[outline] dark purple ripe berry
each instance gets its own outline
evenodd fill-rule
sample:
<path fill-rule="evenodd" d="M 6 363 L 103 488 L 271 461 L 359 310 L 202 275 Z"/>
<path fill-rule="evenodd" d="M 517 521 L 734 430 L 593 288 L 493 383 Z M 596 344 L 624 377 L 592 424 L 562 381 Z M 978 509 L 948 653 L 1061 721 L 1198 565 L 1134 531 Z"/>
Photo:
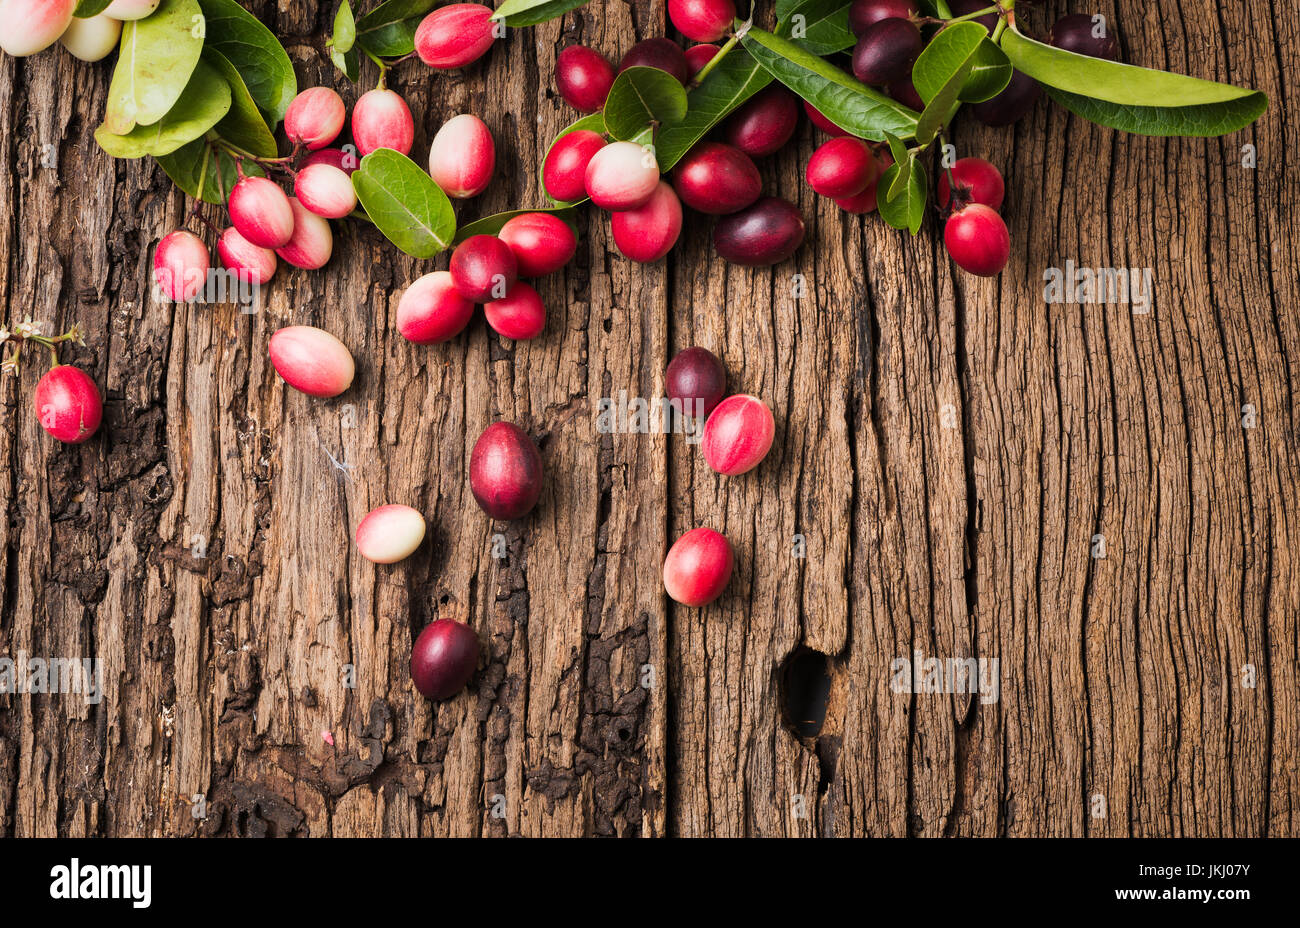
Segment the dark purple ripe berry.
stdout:
<path fill-rule="evenodd" d="M 413 645 L 410 663 L 410 672 L 416 687 L 427 698 L 435 700 L 447 699 L 463 690 L 477 667 L 480 647 L 477 635 L 468 625 L 449 619 L 439 619 L 426 626 Z"/>
<path fill-rule="evenodd" d="M 864 83 L 874 85 L 886 85 L 908 76 L 913 63 L 923 48 L 922 38 L 919 29 L 908 20 L 897 18 L 887 18 L 872 25 L 864 32 L 854 49 L 852 57 L 852 69 L 855 76 Z"/>
<path fill-rule="evenodd" d="M 1041 93 L 1041 87 L 1035 80 L 1021 72 L 1014 71 L 1008 86 L 998 95 L 987 101 L 972 105 L 971 109 L 976 118 L 986 125 L 993 127 L 1002 127 L 1013 124 L 1025 116 L 1032 108 Z"/>
<path fill-rule="evenodd" d="M 689 66 L 683 49 L 675 42 L 667 38 L 661 37 L 643 40 L 632 47 L 622 59 L 618 69 L 620 73 L 630 67 L 639 66 L 656 68 L 671 74 L 684 84 L 689 80 Z"/>
<path fill-rule="evenodd" d="M 1057 48 L 1079 54 L 1110 60 L 1117 60 L 1119 53 L 1117 37 L 1109 30 L 1105 17 L 1098 18 L 1095 22 L 1091 14 L 1071 14 L 1063 17 L 1055 23 L 1049 35 L 1049 43 Z"/>
<path fill-rule="evenodd" d="M 726 371 L 721 361 L 710 351 L 701 347 L 691 347 L 677 354 L 667 367 L 665 378 L 665 389 L 670 400 L 680 403 L 682 412 L 692 418 L 705 419 L 724 398 L 726 387 Z"/>
<path fill-rule="evenodd" d="M 801 213 L 791 202 L 775 197 L 763 197 L 744 210 L 725 216 L 714 226 L 713 239 L 716 252 L 727 261 L 744 266 L 770 266 L 789 258 L 803 241 L 805 228 Z"/>
<path fill-rule="evenodd" d="M 899 18 L 908 19 L 918 14 L 918 8 L 914 0 L 855 0 L 849 8 L 849 25 L 854 34 L 859 37 L 873 24 L 887 18 Z"/>

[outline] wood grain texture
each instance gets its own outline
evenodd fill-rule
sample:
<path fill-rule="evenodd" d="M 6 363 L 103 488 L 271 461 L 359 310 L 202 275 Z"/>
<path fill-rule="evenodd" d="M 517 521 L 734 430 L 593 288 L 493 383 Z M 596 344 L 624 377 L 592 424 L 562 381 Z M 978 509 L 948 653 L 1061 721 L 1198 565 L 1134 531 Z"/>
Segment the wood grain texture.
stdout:
<path fill-rule="evenodd" d="M 476 320 L 465 335 L 439 347 L 410 346 L 394 330 L 395 303 L 414 276 L 447 264 L 406 259 L 369 229 L 337 226 L 335 258 L 323 272 L 280 273 L 254 315 L 232 306 L 152 304 L 147 276 L 157 239 L 183 222 L 189 205 L 152 162 L 112 161 L 93 142 L 112 69 L 78 63 L 61 51 L 0 63 L 0 321 L 81 322 L 87 343 L 62 355 L 90 372 L 108 397 L 103 432 L 82 447 L 55 446 L 29 408 L 41 362 L 0 381 L 0 655 L 97 656 L 104 662 L 104 699 L 0 694 L 0 835 L 1295 835 L 1300 833 L 1300 498 L 1296 222 L 1300 185 L 1286 165 L 1300 138 L 1286 111 L 1300 67 L 1300 12 L 1210 0 L 1161 5 L 1104 3 L 1128 61 L 1256 86 L 1272 101 L 1260 123 L 1225 140 L 1148 140 L 1099 129 L 1043 102 L 1013 130 L 989 130 L 962 114 L 951 133 L 959 154 L 989 157 L 1008 176 L 1012 263 L 998 280 L 972 279 L 948 263 L 934 214 L 915 239 L 840 212 L 801 182 L 817 134 L 805 123 L 794 146 L 761 164 L 765 190 L 794 199 L 808 222 L 807 242 L 794 259 L 768 271 L 729 267 L 712 253 L 709 220 L 692 214 L 670 259 L 644 268 L 617 255 L 604 214 L 584 211 L 576 263 L 539 285 L 551 315 L 543 339 L 510 346 Z M 617 58 L 639 38 L 665 34 L 662 3 L 597 1 L 556 21 L 511 33 L 470 70 L 441 74 L 407 62 L 389 78 L 417 114 L 416 160 L 443 121 L 458 112 L 480 113 L 496 136 L 501 177 L 461 217 L 543 202 L 534 166 L 572 114 L 551 88 L 556 52 L 577 41 Z M 762 468 L 741 478 L 718 478 L 682 435 L 602 433 L 596 423 L 602 397 L 659 397 L 668 359 L 695 343 L 722 356 L 734 390 L 762 395 L 776 412 L 777 441 Z M 495 419 L 516 421 L 539 441 L 548 480 L 536 513 L 517 524 L 491 524 L 472 503 L 465 475 L 474 438 Z M 270 333 L 293 322 L 328 328 L 353 349 L 359 377 L 343 397 L 320 402 L 284 387 L 265 357 Z M 677 607 L 664 597 L 658 566 L 671 539 L 700 524 L 724 531 L 737 551 L 737 571 L 724 598 L 704 611 Z M 410 684 L 406 661 L 418 630 L 443 615 L 470 622 L 485 644 L 480 670 L 464 695 L 431 705 Z M 1152 268 L 1152 309 L 1044 303 L 1042 273 L 1065 264 Z M 429 521 L 429 540 L 409 562 L 377 568 L 357 556 L 350 537 L 362 515 L 385 501 L 416 505 Z M 999 696 L 894 692 L 892 660 L 921 656 L 999 660 Z M 308 86 L 337 80 L 321 53 L 334 5 L 257 3 Z M 790 717 L 788 658 L 826 654 L 829 698 L 820 732 L 802 737 Z M 1021 16 L 1039 36 L 1066 5 L 1050 2 Z M 373 69 L 342 91 L 349 103 L 375 80 Z M 1241 167 L 1244 144 L 1258 150 L 1258 168 Z"/>

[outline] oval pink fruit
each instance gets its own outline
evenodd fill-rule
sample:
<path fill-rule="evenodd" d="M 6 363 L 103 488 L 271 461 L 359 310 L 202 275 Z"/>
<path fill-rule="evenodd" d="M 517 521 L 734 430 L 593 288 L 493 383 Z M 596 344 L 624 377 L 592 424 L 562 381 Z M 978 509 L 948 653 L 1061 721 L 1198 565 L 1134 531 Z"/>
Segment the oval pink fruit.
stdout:
<path fill-rule="evenodd" d="M 472 3 L 456 3 L 436 9 L 425 17 L 417 28 L 414 39 L 415 50 L 424 63 L 436 69 L 455 69 L 468 65 L 486 53 L 494 40 L 494 24 L 491 19 L 494 11 L 490 7 Z"/>
<path fill-rule="evenodd" d="M 730 580 L 734 565 L 734 554 L 725 536 L 709 528 L 701 527 L 686 532 L 670 548 L 663 565 L 663 579 L 665 590 L 674 601 L 690 607 L 699 607 L 711 603 L 721 595 Z"/>
<path fill-rule="evenodd" d="M 408 156 L 414 140 L 414 122 L 408 106 L 400 95 L 388 89 L 376 89 L 365 93 L 354 105 L 351 122 L 353 138 L 362 156 L 381 148 L 388 148 Z"/>
<path fill-rule="evenodd" d="M 516 425 L 506 422 L 497 422 L 486 429 L 475 443 L 470 460 L 470 481 L 471 491 L 480 508 L 493 519 L 507 520 L 520 518 L 533 508 L 540 497 L 543 475 L 540 453 L 532 439 Z"/>
<path fill-rule="evenodd" d="M 235 272 L 246 282 L 259 286 L 268 282 L 273 278 L 278 266 L 277 256 L 273 250 L 254 245 L 248 241 L 232 226 L 223 231 L 217 246 L 221 262 L 224 267 Z"/>
<path fill-rule="evenodd" d="M 306 209 L 297 198 L 290 198 L 294 219 L 293 233 L 289 241 L 282 247 L 275 249 L 278 256 L 293 266 L 306 269 L 316 269 L 326 265 L 332 254 L 332 234 L 328 221 Z"/>
<path fill-rule="evenodd" d="M 509 246 L 494 236 L 482 234 L 470 237 L 457 246 L 449 262 L 449 271 L 457 290 L 463 297 L 476 303 L 484 303 L 505 297 L 517 280 L 518 273 L 517 262 Z"/>
<path fill-rule="evenodd" d="M 102 420 L 102 398 L 94 382 L 83 370 L 67 365 L 57 365 L 47 372 L 38 383 L 32 397 L 39 423 L 52 436 L 62 442 L 76 444 L 88 440 L 98 428 Z"/>
<path fill-rule="evenodd" d="M 586 198 L 585 175 L 590 162 L 596 153 L 605 147 L 606 142 L 602 136 L 591 130 L 575 130 L 556 140 L 545 157 L 543 168 L 543 185 L 549 197 L 559 202 L 572 202 Z"/>
<path fill-rule="evenodd" d="M 318 328 L 300 325 L 283 328 L 274 333 L 269 342 L 270 359 L 277 372 L 286 383 L 302 392 L 318 397 L 331 397 L 339 395 L 349 387 L 355 375 L 354 361 L 346 346 L 334 336 Z"/>
<path fill-rule="evenodd" d="M 157 246 L 154 259 L 154 281 L 159 291 L 168 299 L 178 302 L 188 302 L 196 297 L 204 289 L 210 268 L 210 254 L 199 238 L 188 231 L 178 230 L 164 237 Z"/>
<path fill-rule="evenodd" d="M 449 619 L 438 619 L 425 628 L 414 643 L 410 661 L 410 671 L 413 682 L 419 692 L 427 698 L 435 700 L 447 699 L 464 689 L 476 670 L 480 652 L 479 640 L 473 629 L 462 623 Z"/>
<path fill-rule="evenodd" d="M 463 199 L 478 195 L 488 186 L 495 168 L 495 148 L 492 136 L 486 125 L 478 117 L 468 114 L 461 114 L 447 121 L 436 134 L 430 148 L 429 169 L 431 177 L 450 198 Z"/>
<path fill-rule="evenodd" d="M 426 532 L 425 520 L 418 511 L 408 506 L 397 504 L 389 504 L 374 509 L 365 516 L 358 526 L 355 535 L 355 542 L 359 552 L 369 561 L 379 564 L 393 564 L 411 555 L 421 544 Z"/>
<path fill-rule="evenodd" d="M 355 210 L 357 203 L 356 193 L 348 174 L 339 168 L 326 164 L 313 164 L 299 171 L 295 179 L 295 194 L 299 202 L 307 209 L 318 216 L 336 219 L 346 217 Z"/>
<path fill-rule="evenodd" d="M 563 49 L 557 57 L 555 66 L 556 84 L 563 99 L 580 112 L 591 113 L 602 108 L 615 78 L 614 68 L 610 62 L 597 52 L 584 46 L 576 45 Z"/>
<path fill-rule="evenodd" d="M 672 187 L 661 180 L 645 205 L 629 210 L 614 212 L 611 218 L 613 239 L 620 252 L 632 260 L 642 263 L 650 263 L 665 257 L 679 238 L 683 220 L 681 205 Z"/>
<path fill-rule="evenodd" d="M 451 274 L 445 271 L 435 271 L 419 278 L 410 285 L 399 301 L 396 316 L 396 323 L 401 336 L 416 344 L 434 344 L 448 340 L 463 331 L 472 317 L 475 304 L 461 296 L 455 287 Z"/>
<path fill-rule="evenodd" d="M 234 185 L 228 200 L 228 210 L 233 224 L 244 238 L 255 245 L 268 248 L 278 248 L 286 244 L 294 234 L 294 212 L 284 191 L 267 177 L 243 177 Z"/>
<path fill-rule="evenodd" d="M 610 210 L 623 210 L 636 208 L 646 203 L 654 192 L 659 182 L 659 171 L 652 149 L 626 141 L 618 141 L 606 145 L 594 154 L 586 167 L 585 182 L 586 192 L 597 206 Z"/>
<path fill-rule="evenodd" d="M 760 173 L 749 156 L 733 146 L 712 142 L 704 142 L 697 145 L 683 157 L 673 172 L 673 185 L 677 193 L 688 207 L 707 214 L 718 215 L 733 213 L 751 204 L 759 197 L 762 187 Z"/>
<path fill-rule="evenodd" d="M 322 149 L 334 141 L 341 131 L 346 117 L 346 108 L 340 95 L 330 88 L 314 87 L 300 92 L 289 105 L 284 117 L 284 130 L 290 141 L 301 144 L 311 151 Z"/>
<path fill-rule="evenodd" d="M 30 56 L 46 49 L 59 39 L 71 23 L 78 0 L 0 0 L 0 49 L 15 57 Z"/>
<path fill-rule="evenodd" d="M 701 448 L 706 461 L 715 472 L 730 476 L 742 474 L 756 467 L 768 453 L 774 438 L 775 426 L 771 409 L 760 399 L 752 395 L 739 394 L 725 398 L 711 413 L 705 425 L 701 443 Z"/>
<path fill-rule="evenodd" d="M 573 258 L 577 247 L 577 238 L 572 228 L 557 216 L 547 213 L 527 213 L 513 217 L 504 224 L 498 234 L 498 238 L 509 246 L 515 256 L 519 276 L 532 278 L 544 276 L 559 270 Z"/>
<path fill-rule="evenodd" d="M 484 309 L 488 324 L 501 336 L 514 340 L 529 340 L 537 337 L 544 331 L 546 320 L 545 306 L 538 292 L 531 285 L 518 280 L 503 298 L 486 303 Z"/>

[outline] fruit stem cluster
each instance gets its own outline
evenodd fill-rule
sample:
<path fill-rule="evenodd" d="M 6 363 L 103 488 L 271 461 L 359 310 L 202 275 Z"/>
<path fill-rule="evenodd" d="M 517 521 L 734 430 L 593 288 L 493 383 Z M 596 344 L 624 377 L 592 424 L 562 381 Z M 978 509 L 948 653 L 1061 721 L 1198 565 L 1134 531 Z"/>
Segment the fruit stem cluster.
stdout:
<path fill-rule="evenodd" d="M 0 326 L 0 345 L 9 342 L 15 342 L 12 354 L 0 364 L 0 372 L 10 372 L 16 375 L 19 371 L 21 351 L 26 342 L 32 342 L 47 347 L 51 353 L 51 366 L 59 366 L 57 345 L 62 342 L 73 341 L 84 346 L 83 333 L 79 324 L 75 322 L 67 331 L 57 336 L 45 336 L 39 333 L 43 324 L 32 322 L 30 316 L 13 327 L 12 332 Z"/>

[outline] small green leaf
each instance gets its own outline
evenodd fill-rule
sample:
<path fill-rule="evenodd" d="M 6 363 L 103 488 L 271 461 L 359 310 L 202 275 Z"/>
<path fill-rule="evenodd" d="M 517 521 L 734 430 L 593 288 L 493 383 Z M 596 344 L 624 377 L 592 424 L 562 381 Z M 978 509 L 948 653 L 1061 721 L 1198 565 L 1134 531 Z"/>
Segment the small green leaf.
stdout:
<path fill-rule="evenodd" d="M 849 4 L 842 0 L 800 0 L 796 3 L 777 3 L 777 12 L 779 23 L 776 32 L 778 36 L 791 39 L 810 53 L 822 56 L 828 55 L 853 47 L 858 39 L 849 27 Z"/>
<path fill-rule="evenodd" d="M 927 104 L 964 69 L 969 70 L 969 62 L 988 34 L 984 27 L 974 22 L 963 22 L 951 25 L 936 34 L 917 59 L 913 67 L 912 80 L 918 94 Z"/>
<path fill-rule="evenodd" d="M 129 133 L 117 136 L 102 125 L 95 132 L 96 141 L 110 155 L 116 158 L 138 158 L 148 155 L 160 156 L 169 154 L 203 135 L 220 121 L 231 108 L 231 87 L 212 66 L 201 60 L 195 68 L 190 80 L 176 103 L 161 120 L 151 125 L 138 125 Z"/>
<path fill-rule="evenodd" d="M 985 38 L 977 49 L 970 73 L 959 95 L 961 101 L 967 103 L 977 103 L 989 100 L 1001 93 L 1007 86 L 1013 73 L 1013 69 L 1005 53 L 989 39 Z"/>
<path fill-rule="evenodd" d="M 656 156 L 661 172 L 666 173 L 713 127 L 753 95 L 772 81 L 772 77 L 742 46 L 737 46 L 709 73 L 701 84 L 688 92 L 688 106 L 686 114 L 677 124 L 660 128 L 655 144 Z"/>
<path fill-rule="evenodd" d="M 178 100 L 197 64 L 204 42 L 202 26 L 203 16 L 198 0 L 165 0 L 147 19 L 124 23 L 118 60 L 109 89 L 104 124 L 107 133 L 125 136 L 138 125 L 145 126 L 159 122 Z"/>
<path fill-rule="evenodd" d="M 892 198 L 878 199 L 878 210 L 882 218 L 891 226 L 898 229 L 907 229 L 914 235 L 918 232 L 923 221 L 928 191 L 928 182 L 919 160 L 909 157 L 906 162 L 895 163 L 887 169 L 878 184 L 877 190 L 893 191 L 898 174 L 905 169 L 906 181 L 900 194 Z"/>
<path fill-rule="evenodd" d="M 522 215 L 540 213 L 555 215 L 577 232 L 577 228 L 574 218 L 575 211 L 571 206 L 545 208 L 512 210 L 495 214 L 475 221 L 458 229 L 452 244 L 457 244 L 472 236 L 481 234 L 496 235 L 509 219 Z"/>
<path fill-rule="evenodd" d="M 333 33 L 329 41 L 329 45 L 332 50 L 341 54 L 349 51 L 353 48 L 356 38 L 356 25 L 351 5 L 349 0 L 342 0 L 333 21 Z"/>
<path fill-rule="evenodd" d="M 282 120 L 289 104 L 297 93 L 297 84 L 293 66 L 286 51 L 269 29 L 234 0 L 199 0 L 207 19 L 207 45 L 220 51 L 237 69 L 269 126 L 273 128 Z"/>
<path fill-rule="evenodd" d="M 229 111 L 216 126 L 218 134 L 236 146 L 258 157 L 275 158 L 279 152 L 274 134 L 267 125 L 240 74 L 224 55 L 214 47 L 206 47 L 203 53 L 203 60 L 210 64 L 225 80 L 230 87 L 231 101 Z"/>
<path fill-rule="evenodd" d="M 687 93 L 679 81 L 667 72 L 656 68 L 635 66 L 629 68 L 617 76 L 607 97 L 603 112 L 605 125 L 610 135 L 617 140 L 630 140 L 650 124 L 675 125 L 686 115 L 688 106 Z"/>
<path fill-rule="evenodd" d="M 887 131 L 907 139 L 914 134 L 918 117 L 913 111 L 867 86 L 817 56 L 811 54 L 792 42 L 760 29 L 750 28 L 742 40 L 744 46 L 762 67 L 837 124 L 856 136 L 882 142 Z"/>
<path fill-rule="evenodd" d="M 167 155 L 157 157 L 157 161 L 171 180 L 190 197 L 214 204 L 224 204 L 223 190 L 227 195 L 238 178 L 234 159 L 226 154 L 216 155 L 209 146 L 206 139 L 200 138 Z M 244 170 L 245 175 L 264 176 L 264 172 L 254 163 L 245 161 Z M 204 176 L 203 190 L 199 191 L 199 177 Z M 205 159 L 207 163 L 206 174 L 203 169 Z M 219 169 L 221 174 L 220 181 L 217 176 Z"/>
<path fill-rule="evenodd" d="M 75 18 L 89 18 L 100 14 L 109 6 L 112 0 L 79 0 L 74 12 Z"/>
<path fill-rule="evenodd" d="M 456 221 L 452 206 L 446 195 L 421 168 L 407 157 L 391 149 L 379 149 L 366 155 L 351 179 L 358 198 L 369 217 L 380 231 L 404 252 L 418 258 L 431 258 L 446 248 L 455 235 Z"/>
<path fill-rule="evenodd" d="M 359 53 L 357 48 L 353 47 L 343 54 L 336 49 L 330 48 L 331 59 L 335 66 L 351 81 L 355 82 L 359 76 Z"/>
<path fill-rule="evenodd" d="M 585 4 L 588 0 L 506 0 L 496 8 L 494 19 L 503 20 L 509 27 L 521 27 L 535 25 L 558 17 L 569 11 Z"/>
<path fill-rule="evenodd" d="M 414 52 L 414 35 L 420 23 L 435 5 L 436 0 L 388 0 L 356 21 L 356 40 L 364 49 L 377 57 L 401 57 Z"/>
<path fill-rule="evenodd" d="M 1217 136 L 1239 130 L 1261 116 L 1267 106 L 1267 97 L 1259 91 L 1071 53 L 1030 39 L 1013 28 L 1003 31 L 1001 45 L 1014 67 L 1042 83 L 1050 96 L 1068 109 L 1093 122 L 1127 132 L 1157 136 Z"/>
<path fill-rule="evenodd" d="M 607 134 L 602 113 L 597 112 L 579 119 L 562 130 L 550 143 L 538 169 L 539 185 L 544 192 L 545 185 L 542 179 L 546 157 L 558 141 L 570 133 L 581 130 L 592 131 L 602 135 Z M 551 198 L 553 203 L 557 203 L 557 208 L 566 208 L 581 202 L 585 202 L 586 198 L 570 203 L 562 203 Z"/>

